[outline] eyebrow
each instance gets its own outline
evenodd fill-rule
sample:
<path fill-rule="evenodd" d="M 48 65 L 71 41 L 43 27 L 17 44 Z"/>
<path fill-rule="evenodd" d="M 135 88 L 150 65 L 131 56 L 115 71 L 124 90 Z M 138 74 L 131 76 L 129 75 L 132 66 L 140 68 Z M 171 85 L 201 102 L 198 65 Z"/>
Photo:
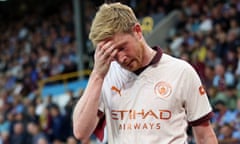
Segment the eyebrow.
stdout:
<path fill-rule="evenodd" d="M 119 42 L 116 47 L 117 49 L 121 48 L 127 44 L 127 42 L 125 41 L 121 42 Z"/>

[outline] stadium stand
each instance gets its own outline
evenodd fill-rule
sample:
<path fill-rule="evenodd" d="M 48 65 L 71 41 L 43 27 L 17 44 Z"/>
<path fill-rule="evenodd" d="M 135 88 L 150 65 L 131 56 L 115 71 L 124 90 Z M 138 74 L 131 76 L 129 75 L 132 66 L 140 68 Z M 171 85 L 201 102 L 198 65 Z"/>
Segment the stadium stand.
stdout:
<path fill-rule="evenodd" d="M 6 2 L 0 2 L 0 51 L 0 143 L 7 144 L 17 144 L 48 143 L 54 144 L 63 143 L 80 143 L 72 136 L 71 114 L 77 99 L 80 98 L 86 84 L 89 71 L 85 74 L 84 80 L 78 80 L 79 73 L 78 68 L 76 40 L 74 29 L 73 9 L 71 1 L 57 0 L 37 0 L 33 2 L 25 0 L 21 1 L 14 0 L 10 0 Z M 165 52 L 185 60 L 192 64 L 200 76 L 207 92 L 215 113 L 212 123 L 220 143 L 240 143 L 240 29 L 239 25 L 240 21 L 240 0 L 215 1 L 197 0 L 198 1 L 188 0 L 181 1 L 167 0 L 122 0 L 121 2 L 130 5 L 135 11 L 141 23 L 147 38 L 149 38 L 152 45 L 159 44 Z M 104 1 L 92 0 L 85 3 L 85 21 L 86 32 L 85 37 L 88 34 L 92 19 L 95 13 L 96 8 Z M 86 41 L 87 48 L 84 52 L 84 70 L 92 69 L 94 49 L 89 41 Z M 176 11 L 178 11 L 177 18 L 175 14 L 174 20 L 169 23 L 170 27 L 166 28 L 162 31 L 164 25 L 163 22 Z M 194 144 L 195 142 L 190 128 L 189 131 L 189 143 Z M 93 143 L 94 137 L 88 143 Z"/>

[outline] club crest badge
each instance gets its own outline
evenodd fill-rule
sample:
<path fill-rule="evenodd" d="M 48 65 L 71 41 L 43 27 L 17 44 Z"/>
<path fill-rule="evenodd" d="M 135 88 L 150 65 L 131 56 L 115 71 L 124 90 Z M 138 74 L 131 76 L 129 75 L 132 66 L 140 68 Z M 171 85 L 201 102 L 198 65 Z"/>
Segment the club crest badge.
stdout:
<path fill-rule="evenodd" d="M 169 96 L 172 92 L 172 87 L 170 86 L 171 85 L 163 81 L 159 81 L 161 82 L 158 82 L 154 88 L 154 90 L 155 94 L 161 98 L 165 98 Z"/>

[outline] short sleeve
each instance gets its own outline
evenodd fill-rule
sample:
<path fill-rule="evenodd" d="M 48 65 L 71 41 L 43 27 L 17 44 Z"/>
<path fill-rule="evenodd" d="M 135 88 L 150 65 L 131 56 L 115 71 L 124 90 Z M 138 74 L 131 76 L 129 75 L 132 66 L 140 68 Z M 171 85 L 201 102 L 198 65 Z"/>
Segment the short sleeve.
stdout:
<path fill-rule="evenodd" d="M 210 115 L 212 111 L 211 105 L 210 104 L 205 90 L 198 75 L 191 65 L 189 65 L 185 68 L 184 73 L 184 82 L 186 87 L 185 94 L 185 106 L 187 115 L 187 119 L 190 123 L 201 119 L 206 120 L 210 119 L 212 115 Z"/>

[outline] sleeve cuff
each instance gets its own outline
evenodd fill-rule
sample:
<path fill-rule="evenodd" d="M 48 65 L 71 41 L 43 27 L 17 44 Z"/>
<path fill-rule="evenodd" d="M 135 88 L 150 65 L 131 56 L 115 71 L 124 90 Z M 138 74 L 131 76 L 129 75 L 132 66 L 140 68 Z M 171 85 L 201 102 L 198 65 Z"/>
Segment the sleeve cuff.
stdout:
<path fill-rule="evenodd" d="M 190 126 L 196 126 L 200 125 L 205 122 L 208 121 L 213 117 L 214 113 L 213 112 L 209 112 L 208 114 L 202 117 L 201 118 L 194 121 L 188 122 Z"/>

